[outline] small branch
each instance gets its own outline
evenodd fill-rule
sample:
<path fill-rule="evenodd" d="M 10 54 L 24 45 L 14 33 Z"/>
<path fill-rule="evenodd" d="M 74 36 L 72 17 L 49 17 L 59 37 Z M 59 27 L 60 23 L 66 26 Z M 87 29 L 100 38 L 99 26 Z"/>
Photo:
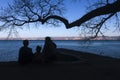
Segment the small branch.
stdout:
<path fill-rule="evenodd" d="M 69 24 L 67 19 L 66 21 L 66 19 L 56 15 L 51 15 L 53 16 L 48 16 L 47 18 L 43 20 L 42 24 L 44 24 L 47 20 L 51 19 L 55 19 L 59 20 L 65 24 L 66 28 L 68 28 Z"/>
<path fill-rule="evenodd" d="M 100 31 L 104 23 L 110 18 L 114 15 L 116 14 L 114 13 L 113 13 L 111 14 L 107 17 L 102 19 L 100 23 L 99 22 L 96 26 L 95 25 L 93 29 L 96 29 L 96 32 L 94 36 L 90 38 L 96 38 L 97 37 L 99 32 L 102 32 Z"/>

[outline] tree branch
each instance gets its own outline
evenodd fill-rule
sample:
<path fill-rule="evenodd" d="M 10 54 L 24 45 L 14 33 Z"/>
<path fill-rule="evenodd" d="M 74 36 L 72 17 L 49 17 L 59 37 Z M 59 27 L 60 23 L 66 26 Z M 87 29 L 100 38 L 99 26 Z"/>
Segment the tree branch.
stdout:
<path fill-rule="evenodd" d="M 70 27 L 69 26 L 68 20 L 62 17 L 55 15 L 51 15 L 53 16 L 49 16 L 43 20 L 42 24 L 45 24 L 43 23 L 47 22 L 47 20 L 51 19 L 55 19 L 59 20 L 65 24 L 66 28 Z"/>
<path fill-rule="evenodd" d="M 117 1 L 111 4 L 98 8 L 88 13 L 81 18 L 71 23 L 70 23 L 68 28 L 71 28 L 75 26 L 79 26 L 83 23 L 95 17 L 102 15 L 113 13 L 119 12 L 120 10 L 120 0 L 117 0 Z"/>
<path fill-rule="evenodd" d="M 110 14 L 111 13 L 115 13 L 120 11 L 120 0 L 115 1 L 114 3 L 110 4 L 107 5 L 96 9 L 91 11 L 91 12 L 88 13 L 84 15 L 84 16 L 77 20 L 71 23 L 68 22 L 68 20 L 59 16 L 54 15 L 50 16 L 49 16 L 43 20 L 45 21 L 41 22 L 44 23 L 48 20 L 54 18 L 52 19 L 57 19 L 61 21 L 65 24 L 66 28 L 71 28 L 77 26 L 79 26 L 83 23 L 95 17 L 102 15 Z"/>

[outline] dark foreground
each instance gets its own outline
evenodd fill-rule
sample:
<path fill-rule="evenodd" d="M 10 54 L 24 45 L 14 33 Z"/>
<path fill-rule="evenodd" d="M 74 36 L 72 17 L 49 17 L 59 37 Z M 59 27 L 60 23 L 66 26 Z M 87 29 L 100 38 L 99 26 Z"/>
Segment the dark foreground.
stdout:
<path fill-rule="evenodd" d="M 91 54 L 84 53 L 76 51 L 63 49 L 58 49 L 61 51 L 65 53 L 71 54 L 75 54 L 75 55 L 80 57 L 81 59 L 81 61 L 73 63 L 55 63 L 37 64 L 31 64 L 23 66 L 20 66 L 18 63 L 14 62 L 0 62 L 0 80 L 120 80 L 120 60 L 107 57 L 100 56 Z"/>

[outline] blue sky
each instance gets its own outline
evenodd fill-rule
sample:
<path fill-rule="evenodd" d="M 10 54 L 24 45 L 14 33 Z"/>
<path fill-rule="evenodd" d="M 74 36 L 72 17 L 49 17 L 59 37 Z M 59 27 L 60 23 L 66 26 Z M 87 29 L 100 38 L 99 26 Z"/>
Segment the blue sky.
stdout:
<path fill-rule="evenodd" d="M 19 29 L 18 28 L 19 36 L 23 38 L 30 37 L 43 37 L 47 36 L 56 37 L 72 37 L 79 36 L 80 32 L 79 28 L 77 27 L 75 27 L 70 29 L 66 29 L 63 23 L 62 25 L 61 23 L 60 27 L 56 27 L 48 25 L 49 26 L 43 25 L 40 24 L 36 29 L 36 25 L 30 24 L 30 28 L 31 29 L 27 28 L 27 25 L 24 25 L 25 28 L 21 29 L 23 30 Z M 81 0 L 79 1 L 75 0 L 78 2 L 74 2 L 74 0 L 66 0 L 65 3 L 65 4 L 67 11 L 65 12 L 64 17 L 66 17 L 69 21 L 70 22 L 74 21 L 74 20 L 78 19 L 84 15 L 86 10 L 85 11 L 86 7 L 85 9 L 86 5 L 86 0 Z M 112 30 L 108 30 L 110 31 L 105 31 L 105 33 L 104 34 L 108 36 L 111 36 L 109 35 L 114 36 L 119 35 L 117 31 L 116 33 L 114 32 L 113 34 Z M 6 6 L 6 2 L 7 3 L 11 1 L 13 0 L 0 0 L 0 6 Z M 3 31 L 1 32 L 0 33 L 0 37 L 7 37 L 8 33 L 7 35 L 7 31 Z"/>

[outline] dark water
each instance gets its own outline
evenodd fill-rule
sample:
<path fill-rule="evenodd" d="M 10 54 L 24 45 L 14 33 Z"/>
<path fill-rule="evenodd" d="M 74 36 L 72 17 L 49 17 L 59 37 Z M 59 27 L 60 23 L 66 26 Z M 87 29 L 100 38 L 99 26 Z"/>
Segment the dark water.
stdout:
<path fill-rule="evenodd" d="M 58 48 L 62 48 L 71 49 L 79 51 L 92 52 L 90 53 L 98 54 L 106 56 L 112 56 L 110 57 L 120 58 L 120 41 L 88 41 L 90 42 L 75 40 L 55 40 L 54 42 L 56 43 Z M 1 40 L 0 43 L 0 61 L 16 61 L 18 57 L 18 53 L 19 49 L 22 45 L 22 41 L 20 40 Z M 35 49 L 36 45 L 40 45 L 42 48 L 44 44 L 44 41 L 42 40 L 31 40 L 29 46 L 30 47 L 34 50 L 32 51 L 35 52 Z"/>

